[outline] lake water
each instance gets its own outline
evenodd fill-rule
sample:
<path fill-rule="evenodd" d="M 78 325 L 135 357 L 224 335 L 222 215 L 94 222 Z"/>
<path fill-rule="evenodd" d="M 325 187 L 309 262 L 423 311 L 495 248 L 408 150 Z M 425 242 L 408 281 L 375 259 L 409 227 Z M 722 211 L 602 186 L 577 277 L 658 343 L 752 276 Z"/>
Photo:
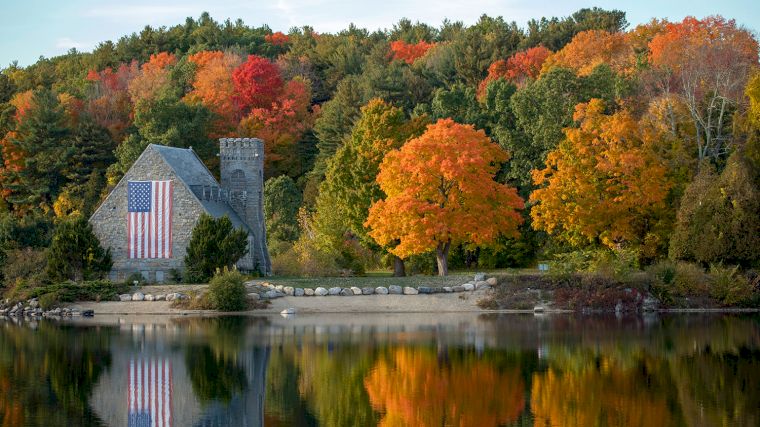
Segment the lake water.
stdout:
<path fill-rule="evenodd" d="M 756 426 L 760 425 L 760 315 L 667 315 L 623 318 L 565 315 L 481 315 L 469 314 L 413 315 L 366 315 L 341 315 L 202 318 L 192 317 L 99 317 L 62 322 L 50 321 L 19 323 L 0 319 L 0 426 L 81 426 L 92 425 L 135 426 L 354 426 Z"/>

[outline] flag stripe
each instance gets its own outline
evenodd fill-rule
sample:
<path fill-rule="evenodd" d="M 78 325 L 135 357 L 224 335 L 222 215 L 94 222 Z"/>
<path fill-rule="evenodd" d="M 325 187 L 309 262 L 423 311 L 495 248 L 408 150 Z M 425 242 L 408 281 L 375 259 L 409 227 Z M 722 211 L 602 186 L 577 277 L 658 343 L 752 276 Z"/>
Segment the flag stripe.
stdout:
<path fill-rule="evenodd" d="M 172 234 L 171 222 L 173 207 L 173 186 L 171 181 L 128 181 L 127 252 L 129 258 L 171 258 Z"/>
<path fill-rule="evenodd" d="M 144 358 L 131 359 L 128 365 L 128 388 L 127 392 L 128 408 L 128 427 L 166 427 L 171 425 L 172 407 L 172 373 L 171 362 L 163 358 L 148 357 Z"/>

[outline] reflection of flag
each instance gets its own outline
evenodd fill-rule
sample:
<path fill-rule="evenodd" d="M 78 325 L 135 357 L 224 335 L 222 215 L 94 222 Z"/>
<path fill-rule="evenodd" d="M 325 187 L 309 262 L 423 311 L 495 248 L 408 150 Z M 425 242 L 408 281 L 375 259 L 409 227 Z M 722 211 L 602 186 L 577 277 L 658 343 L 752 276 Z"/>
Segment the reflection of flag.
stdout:
<path fill-rule="evenodd" d="M 128 239 L 128 258 L 172 258 L 172 198 L 173 190 L 171 181 L 128 181 L 128 213 L 127 217 Z"/>
<path fill-rule="evenodd" d="M 171 362 L 162 358 L 151 358 L 149 359 L 131 359 L 129 365 L 128 412 L 128 427 L 167 427 L 172 425 L 172 371 Z"/>

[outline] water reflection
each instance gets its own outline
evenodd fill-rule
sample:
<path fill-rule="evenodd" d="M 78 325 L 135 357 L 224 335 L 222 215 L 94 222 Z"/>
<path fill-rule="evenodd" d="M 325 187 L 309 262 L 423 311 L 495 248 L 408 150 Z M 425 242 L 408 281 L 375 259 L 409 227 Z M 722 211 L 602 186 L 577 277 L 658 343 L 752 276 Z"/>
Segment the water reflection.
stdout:
<path fill-rule="evenodd" d="M 249 318 L 98 318 L 68 323 L 17 324 L 0 320 L 0 426 L 112 425 L 117 426 L 270 426 L 287 425 L 310 426 L 510 426 L 760 426 L 760 315 L 688 315 L 642 318 L 555 316 L 493 316 L 449 315 L 438 318 L 427 315 L 365 315 L 360 317 L 312 316 Z"/>

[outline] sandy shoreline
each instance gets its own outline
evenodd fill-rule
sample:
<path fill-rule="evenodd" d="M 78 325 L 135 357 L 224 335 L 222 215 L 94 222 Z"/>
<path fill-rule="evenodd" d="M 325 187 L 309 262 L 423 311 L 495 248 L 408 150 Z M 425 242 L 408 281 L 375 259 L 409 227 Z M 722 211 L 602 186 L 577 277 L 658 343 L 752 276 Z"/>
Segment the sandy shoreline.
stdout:
<path fill-rule="evenodd" d="M 485 295 L 484 291 L 459 293 L 418 295 L 379 295 L 307 297 L 286 296 L 272 300 L 267 308 L 243 312 L 247 314 L 263 314 L 280 313 L 283 309 L 293 308 L 298 313 L 441 313 L 465 312 L 480 313 L 495 312 L 491 310 L 483 310 L 476 303 Z M 216 313 L 211 311 L 188 310 L 172 308 L 170 302 L 162 301 L 118 302 L 80 302 L 69 304 L 69 307 L 95 311 L 95 315 L 102 314 L 167 314 L 171 315 L 184 314 L 204 314 Z"/>

